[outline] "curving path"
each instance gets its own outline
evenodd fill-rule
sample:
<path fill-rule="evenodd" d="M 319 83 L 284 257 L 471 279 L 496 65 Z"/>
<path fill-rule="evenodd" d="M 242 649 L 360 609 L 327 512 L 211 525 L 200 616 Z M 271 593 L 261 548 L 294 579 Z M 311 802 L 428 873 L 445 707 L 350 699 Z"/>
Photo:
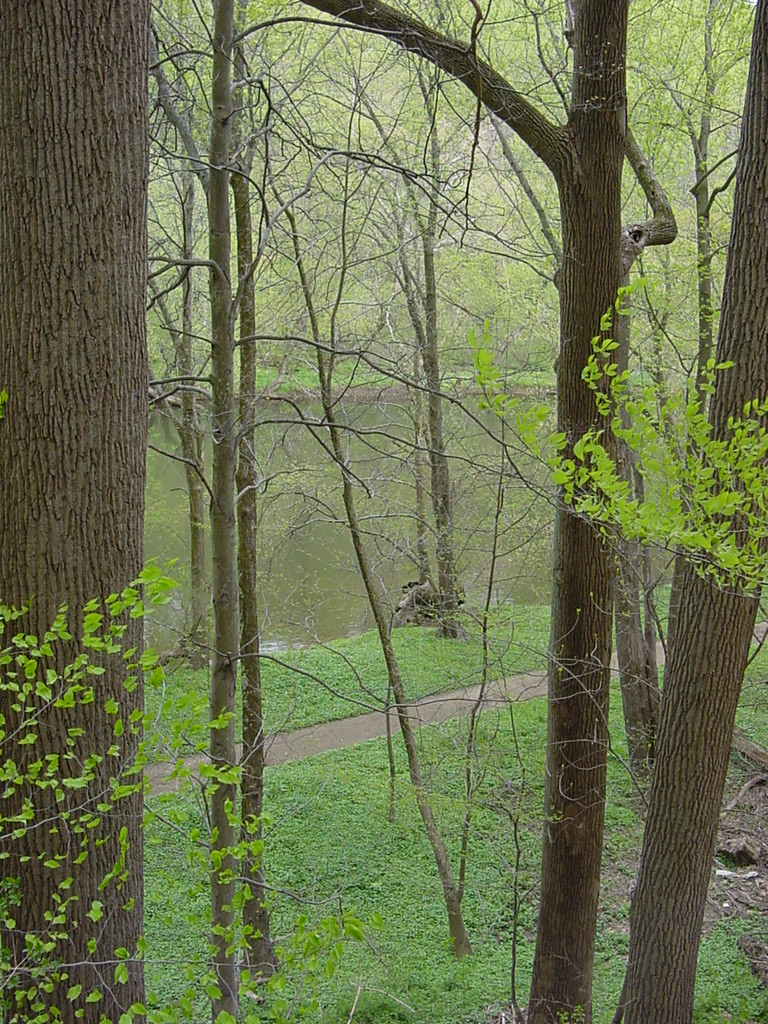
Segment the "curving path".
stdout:
<path fill-rule="evenodd" d="M 344 718 L 290 731 L 277 732 L 267 740 L 266 765 L 272 766 L 349 746 L 386 735 L 386 713 L 377 711 Z M 480 695 L 480 685 L 429 695 L 409 705 L 409 715 L 417 728 L 426 725 L 439 724 L 470 712 Z M 547 689 L 546 672 L 526 672 L 493 682 L 488 685 L 482 704 L 482 708 L 503 707 L 509 703 L 546 695 Z M 172 778 L 173 765 L 167 761 L 147 765 L 144 775 L 153 795 L 179 789 L 179 780 Z M 185 759 L 185 766 L 194 773 L 198 766 L 208 760 L 203 754 Z M 768 634 L 768 622 L 755 626 L 755 640 L 762 643 Z M 393 734 L 399 730 L 397 715 L 390 711 L 390 720 Z M 663 665 L 664 653 L 660 643 L 657 650 L 658 664 Z M 611 666 L 616 669 L 615 656 Z"/>
<path fill-rule="evenodd" d="M 377 711 L 348 717 L 290 731 L 278 732 L 267 739 L 266 765 L 272 766 L 349 746 L 386 735 L 386 713 Z M 429 695 L 408 706 L 415 727 L 438 724 L 470 712 L 480 695 L 480 685 Z M 510 702 L 545 695 L 547 690 L 546 672 L 540 671 L 520 674 L 488 684 L 482 705 L 483 708 L 506 706 Z M 171 777 L 173 766 L 170 762 L 158 762 L 147 765 L 144 775 L 153 795 L 179 789 L 179 780 Z M 196 768 L 208 760 L 203 754 L 185 759 L 185 766 L 194 773 Z M 393 734 L 400 730 L 397 715 L 391 710 L 390 721 Z"/>

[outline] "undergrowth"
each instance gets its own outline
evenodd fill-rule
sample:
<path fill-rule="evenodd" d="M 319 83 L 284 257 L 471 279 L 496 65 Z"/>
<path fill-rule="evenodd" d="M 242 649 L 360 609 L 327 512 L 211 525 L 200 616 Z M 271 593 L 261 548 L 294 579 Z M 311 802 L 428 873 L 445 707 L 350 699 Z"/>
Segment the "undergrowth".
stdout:
<path fill-rule="evenodd" d="M 508 710 L 484 712 L 479 734 L 479 788 L 475 798 L 464 910 L 475 954 L 456 964 L 450 952 L 440 886 L 411 792 L 401 745 L 397 742 L 396 821 L 387 821 L 389 779 L 386 744 L 378 740 L 266 770 L 266 804 L 271 820 L 266 837 L 265 872 L 272 888 L 273 934 L 288 936 L 299 912 L 318 918 L 341 910 L 353 910 L 363 920 L 380 914 L 384 925 L 363 944 L 349 946 L 334 977 L 322 985 L 319 1010 L 309 1020 L 346 1021 L 359 988 L 355 1024 L 412 1021 L 422 1024 L 466 1024 L 484 1021 L 487 1007 L 509 1005 L 515 846 L 511 822 L 517 815 L 521 858 L 517 886 L 523 898 L 518 923 L 518 998 L 524 1004 L 530 979 L 535 934 L 546 735 L 546 700 L 534 699 L 513 705 L 514 731 Z M 161 816 L 148 821 L 146 919 L 149 944 L 148 981 L 160 1006 L 178 995 L 184 984 L 184 963 L 205 958 L 206 879 L 189 834 L 203 827 L 200 808 L 191 794 L 152 799 L 152 806 Z M 628 944 L 629 890 L 636 870 L 641 838 L 640 801 L 621 761 L 626 756 L 619 689 L 614 683 L 610 724 L 615 755 L 610 759 L 601 911 L 596 948 L 595 1022 L 610 1021 L 621 985 Z M 722 920 L 702 938 L 695 1018 L 699 1024 L 767 1020 L 768 1000 L 735 944 L 742 929 L 767 937 L 765 920 Z M 464 806 L 462 750 L 467 720 L 459 719 L 421 732 L 421 748 L 435 811 L 455 862 Z M 768 740 L 768 706 L 764 679 L 768 671 L 768 654 L 763 652 L 752 665 L 738 717 L 755 740 Z M 421 663 L 434 666 L 419 678 L 424 688 L 460 669 L 450 642 L 428 643 L 423 632 L 407 631 L 397 642 L 425 647 Z M 344 652 L 360 666 L 373 657 L 370 638 L 344 642 Z M 444 644 L 446 660 L 439 670 L 432 664 Z M 285 979 L 290 991 L 301 982 L 296 972 Z M 247 1009 L 267 1016 L 269 1003 Z M 282 697 L 287 708 L 296 700 L 295 692 Z M 320 713 L 317 704 L 304 720 Z M 194 1014 L 206 1013 L 202 1000 Z"/>

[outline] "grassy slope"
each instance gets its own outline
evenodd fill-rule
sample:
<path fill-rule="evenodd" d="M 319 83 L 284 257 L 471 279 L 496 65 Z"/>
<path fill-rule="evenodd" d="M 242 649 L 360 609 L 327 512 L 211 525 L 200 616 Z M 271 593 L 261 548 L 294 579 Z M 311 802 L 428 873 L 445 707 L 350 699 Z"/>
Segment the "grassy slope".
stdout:
<path fill-rule="evenodd" d="M 316 724 L 382 707 L 386 698 L 387 687 L 385 666 L 377 633 L 371 631 L 357 638 L 340 639 L 326 646 L 282 652 L 262 658 L 262 672 L 267 729 L 271 732 Z M 479 628 L 469 622 L 469 642 L 438 638 L 430 628 L 406 627 L 393 631 L 394 640 L 410 699 L 480 683 L 482 662 L 482 648 Z M 494 623 L 489 630 L 489 677 L 494 678 L 545 666 L 548 609 L 539 606 L 517 607 L 514 625 L 508 617 Z M 166 728 L 196 708 L 201 723 L 207 720 L 208 671 L 180 668 L 168 673 L 163 691 L 148 689 L 146 707 L 152 719 L 162 713 Z M 240 736 L 240 711 L 236 728 Z"/>
<path fill-rule="evenodd" d="M 385 924 L 370 947 L 350 946 L 339 971 L 323 992 L 323 1021 L 346 1020 L 359 981 L 364 988 L 355 1017 L 355 1022 L 417 1021 L 421 1024 L 457 1024 L 482 1019 L 483 1007 L 507 1000 L 509 989 L 512 836 L 507 813 L 490 806 L 520 807 L 522 854 L 520 885 L 528 894 L 522 909 L 519 945 L 519 992 L 525 1000 L 533 950 L 547 705 L 540 698 L 515 706 L 515 722 L 520 758 L 516 756 L 508 715 L 485 713 L 482 730 L 484 776 L 472 839 L 465 908 L 476 956 L 456 965 L 448 951 L 440 888 L 408 786 L 400 744 L 397 819 L 393 826 L 386 821 L 387 769 L 385 743 L 378 741 L 267 771 L 267 805 L 275 820 L 267 845 L 267 874 L 275 887 L 299 892 L 320 904 L 303 908 L 311 915 L 329 913 L 342 905 L 365 917 L 378 911 Z M 177 826 L 152 822 L 147 832 L 147 934 L 151 945 L 149 980 L 163 1003 L 182 988 L 180 971 L 168 962 L 202 955 L 206 902 L 203 870 L 188 861 L 189 847 L 180 835 L 201 822 L 192 799 L 174 797 L 164 813 L 178 815 Z M 610 762 L 603 900 L 596 965 L 596 1021 L 609 1021 L 620 985 L 627 944 L 628 889 L 634 873 L 641 832 L 632 786 L 616 760 Z M 702 943 L 697 1000 L 697 1022 L 748 1021 L 768 1018 L 768 1002 L 735 946 L 742 924 L 721 922 Z M 437 814 L 455 854 L 462 811 L 461 802 L 450 795 L 461 791 L 459 754 L 463 722 L 424 731 L 423 744 Z M 768 713 L 764 683 L 746 685 L 739 718 L 754 738 L 768 744 Z M 274 908 L 274 931 L 283 935 L 292 928 L 297 910 L 291 900 L 277 896 Z M 615 691 L 611 721 L 616 753 L 624 753 L 619 694 Z M 753 680 L 768 675 L 768 656 L 762 654 L 750 670 Z M 752 922 L 751 931 L 766 931 L 765 922 Z M 389 996 L 407 1002 L 415 1012 L 408 1012 Z"/>

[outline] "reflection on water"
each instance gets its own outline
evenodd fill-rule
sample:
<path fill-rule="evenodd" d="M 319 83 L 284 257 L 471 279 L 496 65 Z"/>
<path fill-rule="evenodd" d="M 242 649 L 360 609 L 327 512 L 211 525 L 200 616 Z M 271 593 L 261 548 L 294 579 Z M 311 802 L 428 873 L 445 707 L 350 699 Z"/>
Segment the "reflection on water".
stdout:
<path fill-rule="evenodd" d="M 311 432 L 289 407 L 271 401 L 261 407 L 256 446 L 263 483 L 259 532 L 260 602 L 264 648 L 300 645 L 356 634 L 373 625 L 344 521 L 339 472 L 320 442 L 328 443 L 322 427 Z M 416 526 L 413 469 L 412 431 L 406 399 L 399 404 L 357 403 L 346 411 L 351 467 L 361 482 L 357 490 L 358 513 L 367 535 L 371 560 L 393 607 L 402 595 L 402 585 L 415 577 Z M 497 484 L 501 460 L 500 449 L 472 416 L 453 406 L 447 414 L 446 437 L 450 452 L 455 514 L 455 541 L 459 571 L 469 610 L 483 605 L 487 585 Z M 494 588 L 494 602 L 541 603 L 549 600 L 552 514 L 549 504 L 505 469 L 506 486 Z M 188 569 L 188 516 L 184 465 L 149 451 L 145 535 L 146 556 L 162 562 L 178 559 L 172 572 L 182 583 L 171 604 L 154 615 L 148 627 L 152 642 L 161 649 L 172 647 L 185 624 Z M 154 416 L 149 439 L 155 446 L 178 454 L 178 439 L 170 419 Z M 307 405 L 303 416 L 314 420 L 320 410 Z M 525 475 L 535 479 L 536 469 L 528 464 Z M 428 515 L 434 565 L 431 510 Z M 498 424 L 488 418 L 489 427 L 498 432 Z"/>

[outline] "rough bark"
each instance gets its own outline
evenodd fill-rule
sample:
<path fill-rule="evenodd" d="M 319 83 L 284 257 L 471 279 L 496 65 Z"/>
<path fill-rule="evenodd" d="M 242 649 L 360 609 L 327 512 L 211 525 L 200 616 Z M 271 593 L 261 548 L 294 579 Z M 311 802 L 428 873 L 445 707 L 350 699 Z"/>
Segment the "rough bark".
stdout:
<path fill-rule="evenodd" d="M 603 837 L 613 578 L 612 556 L 596 532 L 561 504 L 556 513 L 549 679 L 548 739 L 541 900 L 529 1011 L 530 1024 L 543 1024 L 579 1016 L 591 1021 L 593 959 Z M 561 346 L 558 367 L 558 426 L 572 443 L 601 421 L 592 395 L 581 377 L 602 315 L 614 302 L 620 277 L 621 253 L 620 190 L 625 138 L 625 52 L 627 5 L 583 2 L 574 32 L 574 72 L 569 126 L 572 143 L 568 172 L 559 179 L 563 249 L 563 264 L 560 290 Z"/>
<path fill-rule="evenodd" d="M 0 383 L 10 395 L 0 430 L 0 600 L 18 606 L 31 600 L 29 611 L 14 627 L 42 636 L 65 603 L 73 641 L 58 646 L 51 666 L 61 671 L 78 650 L 84 602 L 120 591 L 142 567 L 148 369 L 146 349 L 147 42 L 150 6 L 146 0 L 49 0 L 0 6 L 0 165 L 4 187 L 0 191 Z M 57 1007 L 65 1024 L 95 1024 L 104 1014 L 116 1020 L 132 1002 L 143 1000 L 143 968 L 135 953 L 142 926 L 142 794 L 113 799 L 110 777 L 120 777 L 135 754 L 138 736 L 127 724 L 130 712 L 143 710 L 143 689 L 125 690 L 126 667 L 120 657 L 105 659 L 92 703 L 44 711 L 36 743 L 19 747 L 14 739 L 7 692 L 1 697 L 6 729 L 2 760 L 13 759 L 23 775 L 36 759 L 62 754 L 61 775 L 79 777 L 89 757 L 100 755 L 89 784 L 54 799 L 54 788 L 5 785 L 3 818 L 30 800 L 37 824 L 13 840 L 2 827 L 3 880 L 19 879 L 21 902 L 12 909 L 17 928 L 3 935 L 19 985 L 29 984 L 24 934 L 48 935 L 55 897 L 75 894 L 78 902 L 69 904 L 52 959 L 59 958 L 64 976 L 51 993 L 37 992 L 41 1005 Z M 113 984 L 116 948 L 129 950 L 127 983 Z M 119 859 L 122 828 L 127 846 L 123 877 L 99 887 Z M 104 704 L 117 700 L 125 733 L 117 738 Z M 124 645 L 142 645 L 141 622 L 127 623 Z M 98 823 L 84 837 L 75 824 L 89 812 Z M 102 902 L 104 915 L 97 924 L 85 916 L 95 899 Z M 78 730 L 70 760 L 64 761 L 68 729 Z M 61 857 L 59 868 L 44 866 L 42 852 Z M 83 992 L 69 1002 L 60 994 L 79 983 Z M 103 994 L 99 1002 L 84 1002 L 96 988 Z M 71 890 L 57 888 L 69 876 Z"/>
<path fill-rule="evenodd" d="M 631 913 L 631 932 L 625 1010 L 627 1024 L 664 1020 L 665 1024 L 690 1024 L 692 1014 L 696 963 L 719 814 L 738 699 L 756 615 L 757 599 L 734 588 L 722 590 L 682 558 L 677 564 L 673 590 L 668 655 L 658 737 L 657 754 L 638 882 Z M 752 52 L 737 170 L 732 229 L 726 270 L 717 352 L 718 361 L 733 360 L 733 369 L 718 375 L 709 416 L 716 436 L 724 436 L 729 415 L 739 415 L 748 399 L 765 397 L 768 363 L 768 153 L 764 144 L 768 123 L 768 1 L 760 0 L 756 8 Z"/>
<path fill-rule="evenodd" d="M 239 403 L 241 430 L 238 452 L 237 484 L 238 568 L 240 592 L 240 647 L 242 666 L 243 750 L 241 765 L 241 804 L 246 841 L 261 845 L 264 786 L 265 745 L 259 648 L 260 633 L 258 607 L 257 541 L 258 527 L 258 469 L 255 456 L 256 437 L 253 422 L 256 393 L 256 325 L 253 268 L 253 234 L 248 176 L 245 168 L 243 173 L 235 173 L 232 178 L 237 244 L 237 261 L 240 286 L 239 326 L 240 334 L 240 392 Z M 276 961 L 270 937 L 269 913 L 266 906 L 262 854 L 246 854 L 243 865 L 243 876 L 251 894 L 243 904 L 243 924 L 249 932 L 246 960 L 253 974 L 267 975 L 275 971 Z"/>
<path fill-rule="evenodd" d="M 237 450 L 233 307 L 230 277 L 230 158 L 233 104 L 231 78 L 234 0 L 216 0 L 212 33 L 213 55 L 211 96 L 210 177 L 208 198 L 210 279 L 213 448 L 212 469 L 214 499 L 211 503 L 212 593 L 214 620 L 214 649 L 210 690 L 210 755 L 213 766 L 225 773 L 238 764 L 233 730 L 238 653 L 238 581 L 236 561 L 235 479 Z M 231 809 L 236 801 L 235 782 L 218 781 L 209 801 L 212 833 L 211 906 L 213 965 L 221 996 L 212 999 L 213 1021 L 223 1010 L 236 1017 L 238 1008 L 238 974 L 236 954 L 230 948 L 235 920 L 236 865 L 230 851 L 238 839 Z"/>

